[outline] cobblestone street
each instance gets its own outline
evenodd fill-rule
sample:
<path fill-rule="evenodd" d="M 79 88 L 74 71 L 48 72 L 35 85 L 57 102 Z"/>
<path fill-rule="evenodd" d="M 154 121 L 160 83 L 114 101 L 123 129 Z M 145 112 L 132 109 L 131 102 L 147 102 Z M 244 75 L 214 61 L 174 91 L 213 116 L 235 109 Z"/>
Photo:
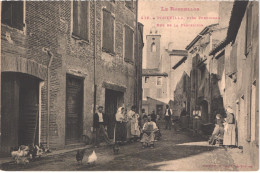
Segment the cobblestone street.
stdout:
<path fill-rule="evenodd" d="M 246 159 L 242 159 L 243 157 L 242 153 L 239 153 L 239 149 L 229 149 L 225 150 L 225 148 L 213 146 L 209 146 L 206 140 L 198 137 L 194 137 L 188 132 L 177 132 L 173 130 L 170 131 L 162 129 L 162 139 L 156 143 L 155 148 L 152 149 L 148 148 L 142 149 L 140 143 L 138 142 L 121 146 L 120 151 L 118 155 L 114 155 L 111 147 L 106 146 L 95 149 L 98 159 L 96 165 L 87 165 L 87 156 L 91 154 L 93 150 L 91 149 L 87 149 L 82 165 L 78 165 L 75 159 L 76 152 L 71 152 L 64 154 L 54 156 L 50 158 L 43 158 L 40 160 L 33 162 L 26 166 L 10 165 L 6 165 L 1 169 L 8 170 L 21 170 L 38 171 L 42 170 L 49 171 L 60 170 L 66 171 L 81 170 L 79 171 L 90 170 L 103 171 L 108 170 L 112 171 L 117 170 L 160 170 L 183 171 L 205 170 L 224 171 L 250 170 L 254 170 L 250 163 L 246 163 Z"/>

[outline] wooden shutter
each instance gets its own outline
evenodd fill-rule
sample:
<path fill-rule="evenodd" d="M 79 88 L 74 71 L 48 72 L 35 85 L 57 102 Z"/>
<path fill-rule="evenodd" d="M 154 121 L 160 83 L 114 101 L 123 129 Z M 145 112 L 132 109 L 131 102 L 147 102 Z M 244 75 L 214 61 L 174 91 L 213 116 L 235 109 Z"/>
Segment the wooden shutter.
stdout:
<path fill-rule="evenodd" d="M 108 10 L 103 9 L 103 31 L 102 46 L 103 50 L 107 52 L 114 53 L 114 18 Z"/>
<path fill-rule="evenodd" d="M 80 7 L 79 6 L 80 11 L 79 15 L 80 31 L 80 37 L 85 40 L 88 40 L 88 8 L 89 10 L 88 6 L 89 2 L 85 1 L 79 1 Z"/>
<path fill-rule="evenodd" d="M 133 30 L 131 29 L 127 26 L 125 26 L 125 49 L 124 47 L 125 53 L 125 61 L 131 61 L 132 63 L 133 59 Z"/>
<path fill-rule="evenodd" d="M 79 12 L 78 7 L 78 2 L 80 1 L 73 1 L 73 35 L 80 36 L 79 31 L 78 16 L 78 12 L 79 14 L 78 10 Z"/>
<path fill-rule="evenodd" d="M 12 25 L 13 27 L 18 29 L 21 30 L 23 29 L 23 3 L 22 1 L 15 1 L 14 3 L 13 1 L 12 12 L 13 12 L 12 19 Z"/>
<path fill-rule="evenodd" d="M 23 2 L 21 1 L 3 1 L 2 4 L 2 23 L 6 24 L 12 27 L 22 30 L 23 28 Z"/>
<path fill-rule="evenodd" d="M 230 66 L 229 73 L 233 73 L 237 71 L 237 43 L 233 45 L 232 48 L 230 56 Z"/>
<path fill-rule="evenodd" d="M 157 88 L 157 98 L 162 98 L 162 89 L 161 88 Z"/>
<path fill-rule="evenodd" d="M 85 40 L 88 40 L 88 28 L 89 19 L 88 15 L 89 11 L 88 5 L 90 4 L 86 1 L 73 1 L 73 33 L 74 35 L 79 37 Z"/>
<path fill-rule="evenodd" d="M 247 9 L 246 28 L 246 41 L 245 54 L 248 54 L 251 44 L 251 33 L 252 17 L 252 6 L 250 3 L 249 6 Z"/>

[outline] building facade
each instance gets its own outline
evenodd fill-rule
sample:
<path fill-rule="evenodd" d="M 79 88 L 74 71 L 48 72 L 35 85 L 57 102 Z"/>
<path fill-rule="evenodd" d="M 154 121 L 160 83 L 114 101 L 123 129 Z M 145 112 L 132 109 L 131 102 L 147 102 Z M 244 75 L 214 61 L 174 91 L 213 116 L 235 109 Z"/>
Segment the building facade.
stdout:
<path fill-rule="evenodd" d="M 137 1 L 87 1 L 47 2 L 20 1 L 18 2 L 2 2 L 1 73 L 1 151 L 9 151 L 10 147 L 32 143 L 37 144 L 41 143 L 51 148 L 59 148 L 82 143 L 83 136 L 88 135 L 91 139 L 93 128 L 93 114 L 97 105 L 104 106 L 105 112 L 109 117 L 108 133 L 111 138 L 113 137 L 114 115 L 118 107 L 124 105 L 129 108 L 134 104 L 140 105 L 140 85 L 140 68 L 137 64 L 143 44 L 142 40 L 142 25 L 137 23 Z"/>
<path fill-rule="evenodd" d="M 226 36 L 221 43 L 218 44 L 210 53 L 217 62 L 224 64 L 222 83 L 223 93 L 223 100 L 225 107 L 228 106 L 232 108 L 235 116 L 236 124 L 237 139 L 236 144 L 241 148 L 243 148 L 243 152 L 247 161 L 248 156 L 257 169 L 259 165 L 259 92 L 259 28 L 258 24 L 259 6 L 258 2 L 243 1 L 235 1 L 233 7 Z"/>

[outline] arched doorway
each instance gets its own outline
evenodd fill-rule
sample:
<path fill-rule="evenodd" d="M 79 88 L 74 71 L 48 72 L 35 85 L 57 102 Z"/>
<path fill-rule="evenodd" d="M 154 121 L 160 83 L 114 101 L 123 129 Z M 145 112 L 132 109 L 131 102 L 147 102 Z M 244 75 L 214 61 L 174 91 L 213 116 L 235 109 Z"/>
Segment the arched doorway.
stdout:
<path fill-rule="evenodd" d="M 2 114 L 1 121 L 1 151 L 10 151 L 10 148 L 22 145 L 37 144 L 39 143 L 39 91 L 40 79 L 30 75 L 22 73 L 12 72 L 2 72 L 1 95 L 1 101 L 2 105 L 1 114 Z"/>

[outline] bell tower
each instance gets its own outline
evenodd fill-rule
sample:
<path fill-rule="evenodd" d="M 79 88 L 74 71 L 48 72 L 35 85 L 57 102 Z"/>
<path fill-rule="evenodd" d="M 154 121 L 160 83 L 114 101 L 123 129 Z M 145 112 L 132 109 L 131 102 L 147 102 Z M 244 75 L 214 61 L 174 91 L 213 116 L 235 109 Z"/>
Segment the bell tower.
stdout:
<path fill-rule="evenodd" d="M 146 37 L 147 52 L 146 57 L 146 68 L 149 69 L 154 69 L 159 68 L 160 58 L 160 40 L 161 36 L 155 26 L 153 26 L 150 30 L 149 36 L 148 34 Z"/>

